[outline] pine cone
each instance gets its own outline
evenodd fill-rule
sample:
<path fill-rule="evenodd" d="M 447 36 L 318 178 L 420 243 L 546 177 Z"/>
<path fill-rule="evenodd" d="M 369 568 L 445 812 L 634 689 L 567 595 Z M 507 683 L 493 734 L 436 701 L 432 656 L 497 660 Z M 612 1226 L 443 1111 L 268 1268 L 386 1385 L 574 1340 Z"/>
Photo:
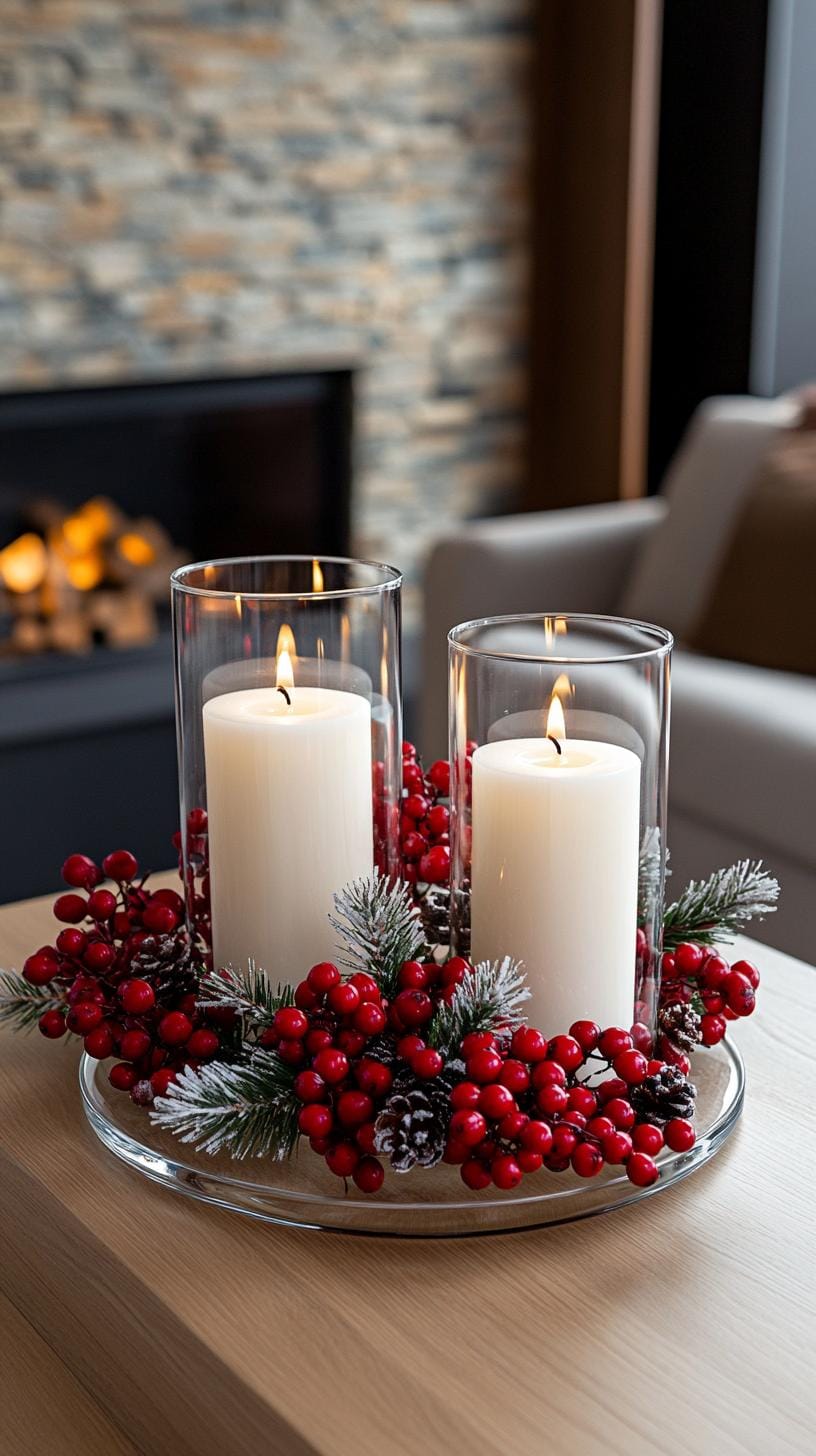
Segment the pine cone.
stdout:
<path fill-rule="evenodd" d="M 150 935 L 144 939 L 130 960 L 129 975 L 152 980 L 159 1001 L 168 993 L 178 994 L 195 988 L 197 980 L 192 946 L 187 931 L 182 928 L 170 933 Z"/>
<path fill-rule="evenodd" d="M 386 1031 L 369 1038 L 362 1054 L 366 1058 L 371 1058 L 391 1068 L 399 1059 L 396 1047 L 396 1037 L 393 1033 Z"/>
<path fill-rule="evenodd" d="M 415 1166 L 432 1167 L 441 1161 L 446 1145 L 448 1128 L 452 1110 L 449 1098 L 450 1088 L 446 1078 L 440 1077 L 420 1084 L 411 1072 L 407 1070 L 396 1077 L 389 1097 L 376 1119 L 374 1141 L 377 1152 L 387 1155 L 394 1170 L 402 1173 L 410 1171 Z"/>
<path fill-rule="evenodd" d="M 451 891 L 447 886 L 437 885 L 428 885 L 417 901 L 421 919 L 428 943 L 432 946 L 449 946 L 451 942 Z M 458 954 L 468 955 L 470 948 L 470 917 L 469 894 L 464 894 L 461 898 L 460 909 L 460 921 L 457 934 Z"/>
<path fill-rule="evenodd" d="M 648 1076 L 638 1085 L 629 1090 L 629 1100 L 639 1118 L 661 1126 L 673 1118 L 687 1119 L 693 1116 L 697 1089 L 677 1067 L 664 1066 L 660 1072 Z"/>
<path fill-rule="evenodd" d="M 682 1052 L 687 1053 L 701 1043 L 701 1021 L 699 1015 L 687 1004 L 676 1002 L 663 1007 L 660 1011 L 658 1017 L 659 1030 Z"/>

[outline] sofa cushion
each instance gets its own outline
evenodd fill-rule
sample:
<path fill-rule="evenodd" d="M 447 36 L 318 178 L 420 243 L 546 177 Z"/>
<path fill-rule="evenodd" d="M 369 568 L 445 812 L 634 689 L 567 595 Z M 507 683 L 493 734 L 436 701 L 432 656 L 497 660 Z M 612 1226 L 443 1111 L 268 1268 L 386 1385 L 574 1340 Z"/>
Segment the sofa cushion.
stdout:
<path fill-rule="evenodd" d="M 707 658 L 679 650 L 674 655 L 669 796 L 671 806 L 703 824 L 744 833 L 746 844 L 757 842 L 778 847 L 786 856 L 816 874 L 816 684 L 811 678 Z"/>
<path fill-rule="evenodd" d="M 704 653 L 763 666 L 816 675 L 816 435 L 816 430 L 786 432 L 765 460 L 744 505 L 708 601 L 690 645 Z"/>
<path fill-rule="evenodd" d="M 669 469 L 663 490 L 670 509 L 650 536 L 627 585 L 621 605 L 622 614 L 667 626 L 677 638 L 690 639 L 705 607 L 746 498 L 764 458 L 782 430 L 795 425 L 801 413 L 801 406 L 791 397 L 769 400 L 727 396 L 708 400 L 697 409 Z"/>

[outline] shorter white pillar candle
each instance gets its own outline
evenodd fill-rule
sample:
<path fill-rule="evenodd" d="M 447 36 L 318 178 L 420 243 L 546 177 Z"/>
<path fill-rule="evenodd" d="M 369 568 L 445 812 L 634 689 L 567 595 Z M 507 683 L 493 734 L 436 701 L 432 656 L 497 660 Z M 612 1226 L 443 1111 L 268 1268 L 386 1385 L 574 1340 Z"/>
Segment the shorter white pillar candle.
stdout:
<path fill-rule="evenodd" d="M 523 961 L 531 993 L 527 1019 L 549 1035 L 565 1031 L 580 1017 L 628 1028 L 633 1020 L 639 841 L 640 760 L 631 750 L 599 741 L 565 740 L 561 755 L 552 741 L 538 737 L 491 742 L 478 748 L 473 755 L 472 810 L 472 954 L 475 961 L 511 955 Z"/>
<path fill-rule="evenodd" d="M 329 688 L 290 687 L 291 706 L 280 691 L 271 687 L 225 693 L 209 700 L 203 710 L 209 829 L 210 875 L 215 965 L 245 968 L 251 958 L 276 982 L 296 984 L 317 961 L 334 959 L 336 936 L 328 921 L 334 894 L 353 879 L 373 872 L 371 710 L 368 700 L 357 694 Z"/>

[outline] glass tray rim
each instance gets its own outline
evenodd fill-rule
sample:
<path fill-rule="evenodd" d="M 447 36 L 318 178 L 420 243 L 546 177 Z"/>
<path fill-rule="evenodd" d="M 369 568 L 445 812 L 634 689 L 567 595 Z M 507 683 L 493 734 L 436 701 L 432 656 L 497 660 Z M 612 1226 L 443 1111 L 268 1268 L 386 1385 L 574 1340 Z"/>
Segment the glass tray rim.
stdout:
<path fill-rule="evenodd" d="M 551 1227 L 612 1211 L 665 1191 L 706 1164 L 732 1133 L 744 1107 L 745 1064 L 737 1046 L 727 1039 L 700 1055 L 720 1062 L 728 1075 L 728 1091 L 711 1120 L 698 1127 L 698 1140 L 689 1152 L 660 1154 L 661 1178 L 648 1188 L 635 1187 L 622 1169 L 599 1185 L 595 1179 L 547 1189 L 526 1190 L 524 1181 L 516 1192 L 456 1198 L 388 1200 L 274 1186 L 271 1177 L 266 1181 L 208 1168 L 206 1158 L 179 1140 L 177 1157 L 171 1159 L 148 1140 L 140 1141 L 112 1117 L 98 1087 L 107 1065 L 83 1054 L 78 1069 L 83 1109 L 93 1133 L 110 1153 L 150 1181 L 195 1200 L 273 1224 L 326 1232 L 386 1237 L 465 1237 Z M 431 1225 L 435 1216 L 459 1216 L 464 1226 L 453 1229 L 388 1227 L 400 1217 L 415 1216 Z M 509 1218 L 515 1212 L 520 1221 L 490 1222 L 492 1216 Z M 350 1221 L 332 1222 L 328 1209 Z"/>

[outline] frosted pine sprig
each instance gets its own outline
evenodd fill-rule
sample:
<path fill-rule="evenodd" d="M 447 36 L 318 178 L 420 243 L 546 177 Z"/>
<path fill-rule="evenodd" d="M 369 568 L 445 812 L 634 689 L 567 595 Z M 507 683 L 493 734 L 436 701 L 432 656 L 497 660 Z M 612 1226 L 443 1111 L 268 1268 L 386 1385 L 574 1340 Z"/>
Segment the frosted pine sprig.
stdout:
<path fill-rule="evenodd" d="M 243 1017 L 245 1028 L 269 1025 L 280 1007 L 294 1005 L 294 993 L 288 985 L 278 985 L 274 990 L 265 972 L 251 959 L 246 970 L 237 970 L 232 967 L 222 970 L 211 970 L 204 975 L 199 986 L 198 1003 L 205 1008 L 216 1006 L 234 1011 Z"/>
<path fill-rule="evenodd" d="M 432 1021 L 428 1035 L 428 1045 L 450 1051 L 459 1046 L 464 1037 L 474 1032 L 493 1031 L 502 1026 L 514 1027 L 526 1019 L 521 1007 L 530 996 L 520 962 L 506 956 L 502 961 L 482 962 L 457 986 L 449 1004 L 441 1004 Z"/>
<path fill-rule="evenodd" d="M 410 887 L 400 882 L 391 885 L 387 878 L 375 875 L 351 882 L 345 889 L 334 896 L 335 914 L 329 916 L 330 922 L 341 938 L 339 963 L 352 973 L 363 972 L 373 977 L 384 997 L 391 999 L 398 989 L 399 970 L 403 962 L 414 958 L 424 945 L 424 934 L 418 910 L 412 903 Z"/>
<path fill-rule="evenodd" d="M 53 984 L 34 985 L 17 972 L 1 971 L 0 976 L 0 1023 L 11 1024 L 16 1031 L 30 1031 L 37 1025 L 41 1016 L 46 1012 L 62 1006 L 62 998 Z"/>
<path fill-rule="evenodd" d="M 293 1091 L 295 1072 L 274 1053 L 257 1049 L 248 1063 L 240 1065 L 211 1063 L 196 1070 L 186 1069 L 178 1074 L 165 1096 L 156 1098 L 151 1111 L 151 1121 L 212 1156 L 223 1152 L 236 1159 L 268 1156 L 280 1161 L 290 1155 L 297 1139 L 299 1103 Z"/>
<path fill-rule="evenodd" d="M 672 950 L 679 942 L 687 941 L 710 945 L 732 940 L 752 919 L 761 918 L 775 911 L 780 890 L 779 882 L 764 870 L 762 860 L 746 860 L 717 871 L 704 881 L 691 881 L 677 901 L 668 907 L 664 915 L 663 949 Z"/>

